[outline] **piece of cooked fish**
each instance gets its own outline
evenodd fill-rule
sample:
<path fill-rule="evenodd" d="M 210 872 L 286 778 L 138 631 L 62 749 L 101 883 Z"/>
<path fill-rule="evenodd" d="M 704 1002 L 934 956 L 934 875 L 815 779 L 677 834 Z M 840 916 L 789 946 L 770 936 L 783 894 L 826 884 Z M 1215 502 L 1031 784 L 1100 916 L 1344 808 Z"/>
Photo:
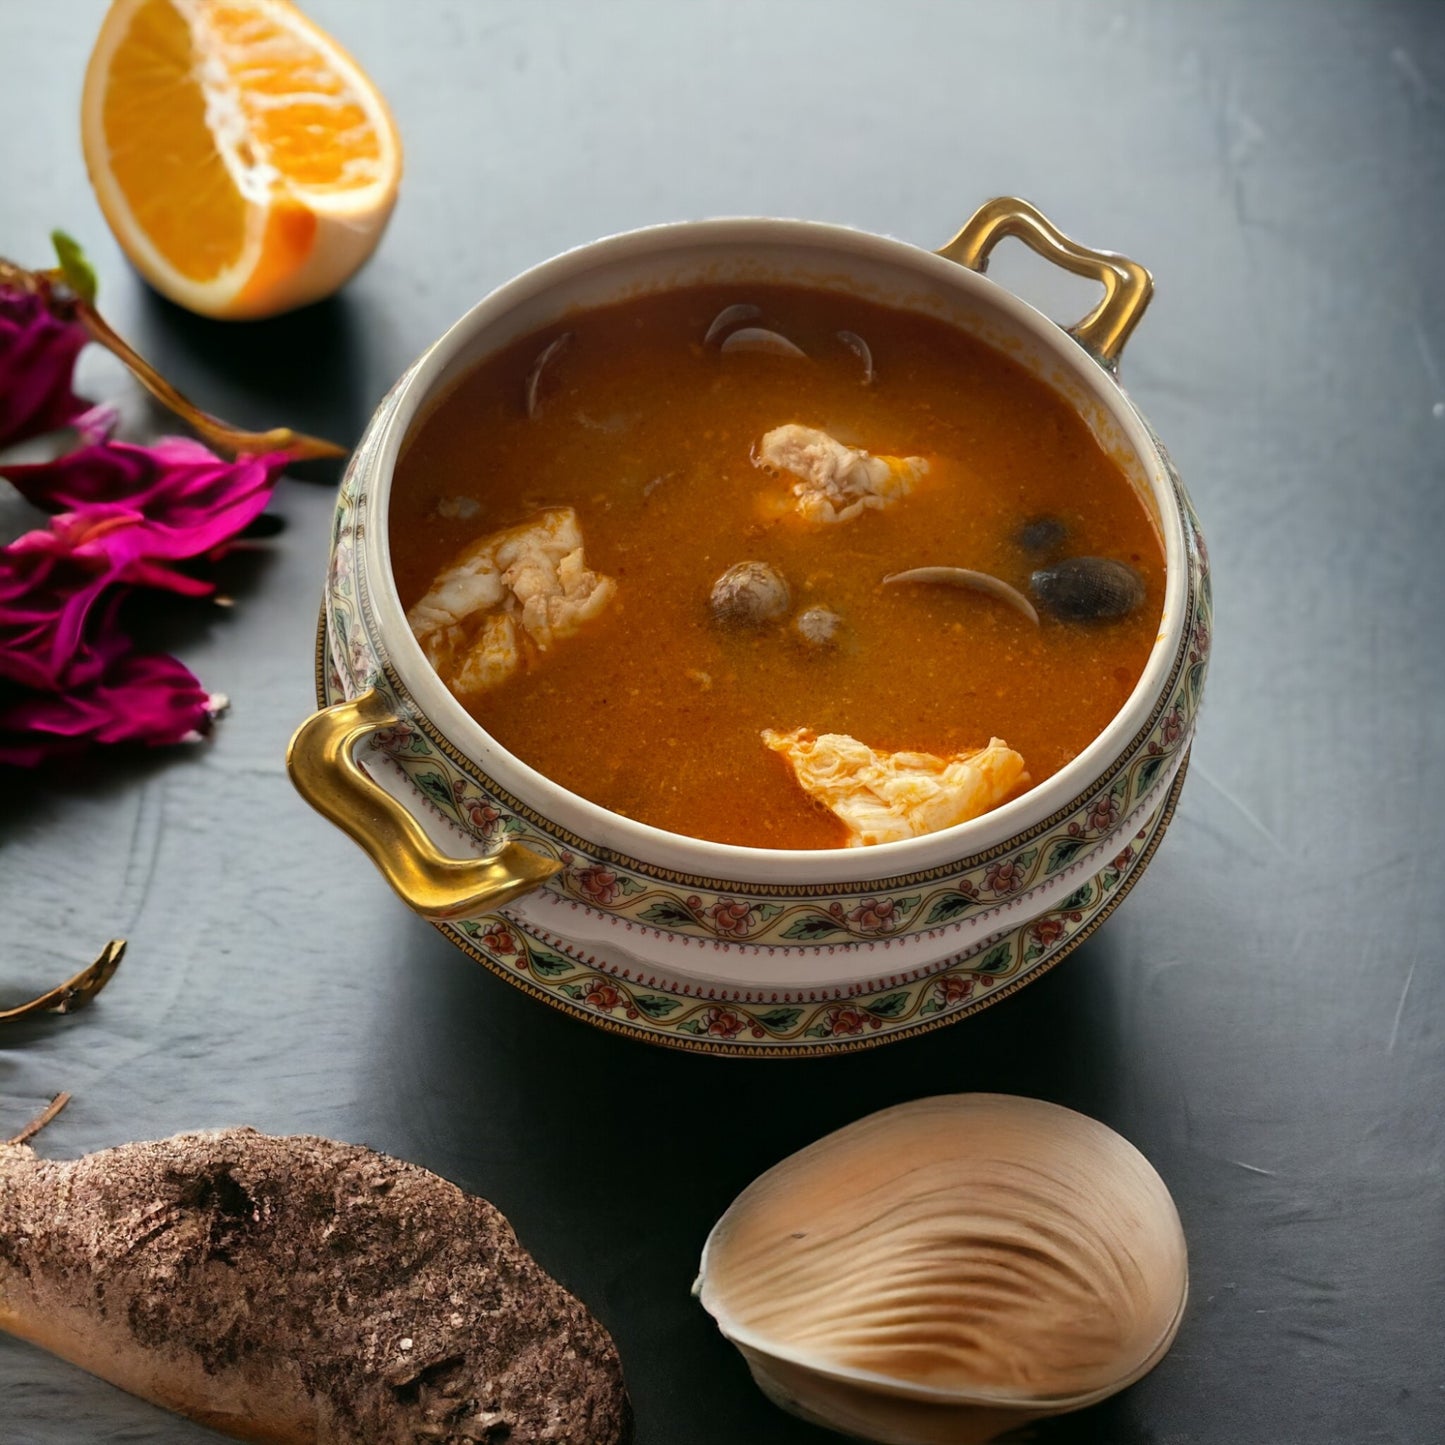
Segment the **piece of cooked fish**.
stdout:
<path fill-rule="evenodd" d="M 1023 757 L 996 737 L 986 747 L 943 758 L 924 752 L 879 752 L 847 734 L 816 734 L 805 728 L 784 734 L 767 728 L 761 735 L 766 746 L 784 756 L 804 790 L 831 810 L 848 827 L 848 846 L 863 846 L 906 839 L 946 828 L 983 814 L 1003 801 L 1017 786 L 1028 782 Z"/>
<path fill-rule="evenodd" d="M 499 685 L 524 665 L 529 651 L 545 651 L 557 640 L 572 635 L 604 608 L 616 592 L 616 582 L 587 568 L 581 526 L 572 507 L 548 508 L 526 522 L 485 536 L 462 550 L 434 579 L 428 593 L 408 612 L 408 620 L 430 662 L 454 693 L 465 696 Z"/>
<path fill-rule="evenodd" d="M 809 523 L 826 524 L 850 521 L 869 509 L 880 509 L 907 495 L 929 468 L 924 457 L 876 456 L 860 448 L 848 447 L 821 429 L 791 423 L 770 430 L 762 438 L 755 452 L 756 464 L 797 477 L 792 488 L 798 514 Z"/>

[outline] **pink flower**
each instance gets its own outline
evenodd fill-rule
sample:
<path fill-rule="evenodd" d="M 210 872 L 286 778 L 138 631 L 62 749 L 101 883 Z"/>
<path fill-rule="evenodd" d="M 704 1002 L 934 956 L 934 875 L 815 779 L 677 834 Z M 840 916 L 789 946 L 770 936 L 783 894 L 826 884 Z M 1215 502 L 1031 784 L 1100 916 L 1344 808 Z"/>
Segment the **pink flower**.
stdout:
<path fill-rule="evenodd" d="M 207 694 L 192 674 L 176 658 L 135 652 L 124 635 L 114 630 L 97 641 L 89 654 L 94 666 L 83 683 L 68 678 L 63 692 L 0 687 L 0 764 L 32 766 L 48 758 L 80 750 L 91 743 L 133 743 L 162 746 L 188 740 L 205 731 L 223 703 Z"/>
<path fill-rule="evenodd" d="M 1031 927 L 1031 931 L 1039 946 L 1046 949 L 1061 939 L 1065 931 L 1065 925 L 1061 920 L 1054 918 L 1045 918 L 1034 923 Z"/>
<path fill-rule="evenodd" d="M 858 1034 L 869 1021 L 863 1012 L 852 1006 L 829 1008 L 824 1020 L 832 1036 Z"/>
<path fill-rule="evenodd" d="M 0 286 L 0 447 L 62 427 L 86 409 L 86 404 L 72 393 L 74 362 L 89 337 L 80 325 L 54 318 L 42 297 L 8 286 Z"/>
<path fill-rule="evenodd" d="M 32 687 L 51 689 L 92 681 L 102 667 L 84 633 L 98 598 L 118 579 L 124 565 L 109 554 L 116 531 L 132 526 L 128 517 L 69 517 L 58 518 L 49 529 L 28 533 L 0 551 L 0 676 Z M 113 606 L 107 630 L 113 630 Z"/>
<path fill-rule="evenodd" d="M 887 934 L 896 930 L 900 925 L 893 900 L 889 898 L 866 899 L 846 916 L 863 933 Z"/>
<path fill-rule="evenodd" d="M 1024 885 L 1024 871 L 1015 859 L 1007 859 L 996 862 L 989 867 L 985 879 L 985 887 L 996 893 L 1014 893 Z"/>
<path fill-rule="evenodd" d="M 580 870 L 575 875 L 576 885 L 590 902 L 599 907 L 604 907 L 613 902 L 622 889 L 616 873 L 598 862 Z"/>
<path fill-rule="evenodd" d="M 746 936 L 750 931 L 752 922 L 750 905 L 734 900 L 723 898 L 706 910 L 707 914 L 711 917 L 719 934 L 739 937 Z"/>
<path fill-rule="evenodd" d="M 946 974 L 935 981 L 934 987 L 937 993 L 940 1006 L 945 1008 L 968 999 L 974 991 L 975 981 L 970 975 Z"/>
<path fill-rule="evenodd" d="M 598 977 L 591 984 L 585 998 L 586 1003 L 602 1011 L 612 1011 L 623 1000 L 618 988 Z"/>
<path fill-rule="evenodd" d="M 707 1010 L 702 1021 L 709 1035 L 728 1040 L 733 1039 L 746 1026 L 744 1020 L 736 1013 L 728 1009 L 715 1007 Z"/>
<path fill-rule="evenodd" d="M 519 946 L 511 930 L 506 925 L 498 923 L 491 926 L 484 933 L 480 941 L 497 953 L 507 955 L 514 955 L 520 952 Z"/>
<path fill-rule="evenodd" d="M 197 595 L 209 594 L 213 585 L 171 570 L 163 564 L 198 557 L 215 557 L 264 510 L 288 456 L 284 453 L 239 457 L 231 463 L 218 457 L 197 441 L 166 437 L 150 448 L 107 439 L 102 420 L 88 428 L 86 444 L 52 462 L 0 467 L 0 471 L 29 501 L 50 511 L 77 514 L 132 518 L 133 533 L 123 545 L 133 560 L 129 580 Z"/>

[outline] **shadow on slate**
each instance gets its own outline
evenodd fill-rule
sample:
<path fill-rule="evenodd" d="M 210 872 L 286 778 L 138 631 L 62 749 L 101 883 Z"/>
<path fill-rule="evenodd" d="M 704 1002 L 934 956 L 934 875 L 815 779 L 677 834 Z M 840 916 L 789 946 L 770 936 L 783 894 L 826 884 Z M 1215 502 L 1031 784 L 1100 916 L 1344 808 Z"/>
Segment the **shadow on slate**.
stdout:
<path fill-rule="evenodd" d="M 236 426 L 260 431 L 284 425 L 352 448 L 378 399 L 368 393 L 365 337 L 353 302 L 344 292 L 282 316 L 256 321 L 218 321 L 194 315 L 144 286 L 135 345 L 198 406 Z M 288 474 L 333 484 L 339 479 L 345 458 L 307 462 L 288 469 Z"/>
<path fill-rule="evenodd" d="M 624 1363 L 669 1356 L 694 1389 L 677 1393 L 664 1372 L 637 1367 L 629 1374 L 638 1416 L 637 1445 L 660 1445 L 705 1419 L 709 1429 L 696 1445 L 739 1440 L 795 1445 L 838 1438 L 777 1412 L 753 1386 L 741 1361 L 689 1294 L 706 1234 L 739 1191 L 767 1168 L 825 1134 L 881 1108 L 937 1093 L 991 1091 L 1046 1098 L 1108 1121 L 1118 1113 L 1119 1042 L 1108 931 L 1012 998 L 932 1034 L 856 1054 L 804 1059 L 730 1059 L 681 1053 L 604 1033 L 537 1002 L 490 975 L 419 921 L 401 918 L 392 936 L 393 982 L 377 1001 L 375 1042 L 381 1097 L 357 1105 L 382 1135 L 422 1140 L 423 1163 L 498 1204 L 538 1259 L 596 1312 L 618 1340 Z M 1037 1438 L 1096 1439 L 1101 1428 L 1119 1445 L 1143 1439 L 1127 1400 L 1034 1429 Z"/>

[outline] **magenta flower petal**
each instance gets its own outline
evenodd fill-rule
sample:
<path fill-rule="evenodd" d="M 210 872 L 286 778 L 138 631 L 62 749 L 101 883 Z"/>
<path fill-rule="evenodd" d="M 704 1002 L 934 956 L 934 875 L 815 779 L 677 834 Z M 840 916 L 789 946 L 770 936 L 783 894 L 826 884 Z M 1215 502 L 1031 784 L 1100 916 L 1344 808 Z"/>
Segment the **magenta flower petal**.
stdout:
<path fill-rule="evenodd" d="M 9 286 L 0 286 L 0 447 L 61 427 L 85 410 L 87 404 L 73 394 L 73 372 L 77 356 L 89 338 L 80 325 L 55 318 L 42 298 Z"/>
<path fill-rule="evenodd" d="M 64 693 L 20 691 L 8 701 L 0 701 L 0 764 L 32 766 L 49 758 L 79 751 L 93 744 L 168 745 L 188 740 L 207 731 L 222 702 L 207 693 L 186 667 L 172 656 L 131 652 L 128 641 L 118 633 L 106 638 L 100 649 L 105 658 L 102 670 L 86 686 L 69 686 Z"/>
<path fill-rule="evenodd" d="M 33 688 L 60 689 L 68 678 L 83 684 L 100 672 L 103 664 L 85 640 L 87 624 L 100 597 L 117 581 L 118 566 L 96 555 L 103 538 L 77 525 L 78 518 L 66 517 L 47 530 L 28 533 L 0 552 L 0 676 Z M 74 554 L 85 551 L 88 543 L 91 556 L 82 561 Z M 114 605 L 101 621 L 109 623 L 114 617 Z"/>
<path fill-rule="evenodd" d="M 94 665 L 86 638 L 94 607 L 107 591 L 123 585 L 156 587 L 191 596 L 206 596 L 214 589 L 211 582 L 179 572 L 166 565 L 166 545 L 172 534 L 156 534 L 142 514 L 120 505 L 97 505 L 53 518 L 50 528 L 28 532 L 0 551 L 0 676 L 32 687 L 60 689 L 68 678 L 93 673 Z"/>
<path fill-rule="evenodd" d="M 228 463 L 196 441 L 169 437 L 149 447 L 98 438 L 50 463 L 0 467 L 0 472 L 30 501 L 49 510 L 89 513 L 103 505 L 140 515 L 142 533 L 131 541 L 136 557 L 158 562 L 216 556 L 264 510 L 289 456 L 279 452 L 256 457 L 242 456 Z M 135 574 L 127 580 L 185 591 L 197 590 L 171 581 L 158 581 Z"/>

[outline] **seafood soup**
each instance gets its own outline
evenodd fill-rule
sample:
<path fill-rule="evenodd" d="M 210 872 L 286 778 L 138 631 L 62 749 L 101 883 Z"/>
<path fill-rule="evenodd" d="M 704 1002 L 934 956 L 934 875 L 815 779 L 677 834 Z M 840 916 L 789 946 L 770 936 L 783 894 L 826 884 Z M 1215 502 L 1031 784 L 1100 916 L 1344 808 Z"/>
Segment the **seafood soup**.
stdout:
<path fill-rule="evenodd" d="M 392 565 L 409 622 L 440 677 L 499 744 L 562 786 L 619 814 L 677 833 L 743 846 L 808 849 L 885 843 L 936 831 L 985 812 L 1059 771 L 1100 733 L 1135 688 L 1156 637 L 1164 595 L 1164 551 L 1150 508 L 1068 404 L 1011 359 L 939 320 L 843 294 L 791 286 L 692 286 L 586 311 L 512 344 L 465 375 L 413 428 L 398 463 L 389 516 Z"/>

